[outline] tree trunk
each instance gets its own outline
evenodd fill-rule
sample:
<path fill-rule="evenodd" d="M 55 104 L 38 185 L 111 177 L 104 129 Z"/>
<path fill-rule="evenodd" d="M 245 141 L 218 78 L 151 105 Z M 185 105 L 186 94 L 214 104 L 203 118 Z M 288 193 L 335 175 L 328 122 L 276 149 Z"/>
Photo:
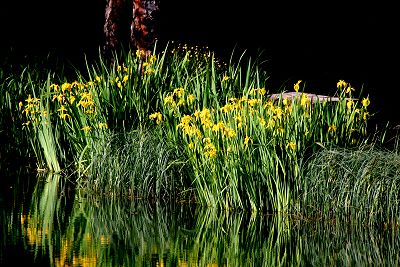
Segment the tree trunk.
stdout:
<path fill-rule="evenodd" d="M 104 37 L 105 37 L 103 49 L 103 54 L 110 56 L 113 51 L 123 48 L 127 48 L 134 51 L 138 50 L 143 51 L 145 56 L 153 50 L 157 37 L 157 28 L 159 9 L 159 0 L 109 0 L 105 10 Z"/>
<path fill-rule="evenodd" d="M 142 51 L 146 54 L 150 53 L 153 49 L 157 38 L 157 20 L 159 12 L 159 0 L 133 0 L 133 19 L 131 25 L 131 37 L 130 41 L 133 49 Z"/>
<path fill-rule="evenodd" d="M 105 54 L 110 55 L 112 51 L 117 50 L 127 45 L 130 37 L 130 32 L 129 27 L 131 15 L 130 16 L 131 8 L 129 5 L 130 0 L 109 0 L 105 10 L 104 36 L 105 37 L 103 51 Z"/>

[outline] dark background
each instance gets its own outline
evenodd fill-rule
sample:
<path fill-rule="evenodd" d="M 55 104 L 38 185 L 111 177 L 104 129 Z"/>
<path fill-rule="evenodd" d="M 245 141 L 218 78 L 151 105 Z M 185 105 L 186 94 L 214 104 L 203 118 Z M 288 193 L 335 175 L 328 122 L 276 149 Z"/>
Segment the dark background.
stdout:
<path fill-rule="evenodd" d="M 399 81 L 398 40 L 399 30 L 397 17 L 394 6 L 372 2 L 353 3 L 349 1 L 342 3 L 338 1 L 321 1 L 311 4 L 258 0 L 240 2 L 224 0 L 213 1 L 185 0 L 161 0 L 160 9 L 160 39 L 181 41 L 193 44 L 207 45 L 220 55 L 229 57 L 233 51 L 241 51 L 246 49 L 248 55 L 259 55 L 262 50 L 262 56 L 266 61 L 263 66 L 270 76 L 267 89 L 273 92 L 287 85 L 289 91 L 298 79 L 305 81 L 309 92 L 329 94 L 334 92 L 337 80 L 342 79 L 351 83 L 354 88 L 359 89 L 364 88 L 364 96 L 369 95 L 371 99 L 371 112 L 378 112 L 375 116 L 375 122 L 386 123 L 387 119 L 395 123 L 400 123 L 398 99 L 400 95 Z M 82 62 L 84 53 L 90 56 L 97 56 L 102 39 L 105 0 L 88 0 L 30 1 L 25 0 L 2 3 L 0 7 L 1 54 L 22 61 L 28 57 L 43 56 L 51 53 L 75 63 Z"/>

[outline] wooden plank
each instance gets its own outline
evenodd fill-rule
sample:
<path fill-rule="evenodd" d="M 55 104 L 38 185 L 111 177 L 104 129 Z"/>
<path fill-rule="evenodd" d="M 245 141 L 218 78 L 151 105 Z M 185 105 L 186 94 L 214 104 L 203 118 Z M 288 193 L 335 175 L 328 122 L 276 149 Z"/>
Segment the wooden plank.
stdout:
<path fill-rule="evenodd" d="M 272 94 L 268 96 L 272 99 L 278 99 L 282 97 L 282 99 L 288 98 L 290 99 L 297 98 L 295 97 L 301 98 L 302 95 L 306 95 L 312 102 L 321 102 L 325 101 L 330 102 L 335 102 L 340 101 L 340 98 L 331 96 L 315 94 L 310 93 L 296 92 L 285 92 L 277 94 Z M 355 98 L 344 98 L 347 100 L 351 100 L 355 101 L 359 99 Z"/>

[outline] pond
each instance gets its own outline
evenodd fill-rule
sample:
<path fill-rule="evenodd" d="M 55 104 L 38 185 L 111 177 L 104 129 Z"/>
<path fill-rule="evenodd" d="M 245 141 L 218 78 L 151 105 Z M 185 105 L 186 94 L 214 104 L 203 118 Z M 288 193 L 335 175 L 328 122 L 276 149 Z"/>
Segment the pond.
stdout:
<path fill-rule="evenodd" d="M 186 203 L 154 203 L 146 201 L 124 199 L 116 201 L 106 197 L 88 196 L 85 192 L 74 186 L 71 178 L 48 174 L 31 174 L 25 169 L 14 171 L 1 168 L 0 191 L 0 266 L 7 266 L 262 266 L 398 266 L 400 262 L 400 236 L 397 229 L 368 227 L 358 223 L 332 220 L 325 222 L 314 220 L 303 220 L 282 214 L 251 214 L 244 212 L 219 212 L 213 209 Z"/>

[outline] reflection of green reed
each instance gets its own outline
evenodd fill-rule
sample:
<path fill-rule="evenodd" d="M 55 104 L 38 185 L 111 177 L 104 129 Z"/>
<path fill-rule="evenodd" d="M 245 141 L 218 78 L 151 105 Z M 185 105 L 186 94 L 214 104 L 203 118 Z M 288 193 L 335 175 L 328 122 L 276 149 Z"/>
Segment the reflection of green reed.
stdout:
<path fill-rule="evenodd" d="M 84 193 L 78 192 L 74 200 L 71 214 L 68 218 L 62 206 L 64 198 L 60 196 L 61 179 L 57 177 L 48 177 L 46 183 L 39 182 L 33 198 L 33 202 L 25 222 L 24 232 L 30 245 L 49 253 L 50 261 L 56 266 L 238 266 L 293 266 L 310 265 L 314 266 L 353 265 L 367 266 L 372 264 L 396 266 L 400 260 L 397 253 L 400 248 L 398 230 L 389 231 L 374 227 L 365 228 L 359 224 L 332 224 L 313 221 L 295 221 L 284 215 L 269 215 L 241 213 L 226 213 L 212 209 L 199 209 L 195 206 L 183 205 L 163 205 L 154 203 L 133 201 L 112 201 L 94 196 L 83 197 Z"/>
<path fill-rule="evenodd" d="M 62 251 L 68 251 L 68 255 L 57 257 L 57 263 L 64 264 L 73 260 L 94 262 L 103 266 L 219 266 L 281 266 L 296 255 L 290 247 L 290 231 L 288 217 L 270 217 L 271 220 L 258 216 L 250 217 L 243 213 L 237 214 L 221 213 L 214 209 L 205 209 L 199 211 L 189 206 L 164 206 L 157 204 L 152 205 L 146 202 L 120 202 L 94 199 L 90 201 L 78 198 L 73 209 L 73 213 L 61 246 Z"/>
<path fill-rule="evenodd" d="M 219 266 L 283 266 L 287 263 L 295 260 L 296 253 L 293 253 L 291 246 L 289 221 L 287 216 L 250 216 L 246 213 L 242 213 L 234 214 L 217 212 L 213 209 L 206 209 L 201 211 L 198 218 L 196 228 L 196 235 L 194 245 L 189 258 L 195 259 L 200 266 L 206 266 L 210 263 L 215 263 Z"/>
<path fill-rule="evenodd" d="M 314 266 L 399 266 L 400 260 L 400 254 L 398 253 L 400 246 L 400 237 L 398 229 L 386 230 L 374 227 L 365 227 L 361 225 L 327 223 L 303 222 L 292 228 L 293 234 L 293 240 L 297 240 L 297 246 L 301 246 L 301 265 Z"/>
<path fill-rule="evenodd" d="M 24 230 L 21 226 L 21 223 L 23 223 L 24 213 L 27 209 L 26 206 L 31 193 L 31 188 L 29 185 L 27 177 L 32 176 L 27 169 L 23 168 L 14 169 L 6 165 L 5 166 L 4 161 L 0 163 L 0 265 L 2 265 L 2 260 L 8 260 L 17 248 L 19 248 L 21 243 L 20 237 L 24 235 Z"/>
<path fill-rule="evenodd" d="M 64 220 L 65 214 L 63 203 L 60 193 L 63 191 L 63 180 L 59 175 L 51 174 L 42 176 L 38 176 L 39 180 L 32 195 L 31 205 L 28 213 L 21 215 L 23 223 L 22 225 L 27 241 L 27 245 L 31 246 L 36 255 L 43 253 L 47 253 L 52 260 L 56 249 L 54 241 L 58 239 L 61 234 L 60 223 Z"/>
<path fill-rule="evenodd" d="M 169 207 L 161 206 L 157 204 L 153 206 L 146 203 L 128 201 L 123 203 L 116 201 L 111 202 L 104 199 L 89 201 L 85 199 L 78 198 L 74 205 L 73 213 L 65 234 L 62 238 L 61 248 L 64 253 L 55 259 L 60 264 L 70 263 L 74 261 L 79 262 L 89 262 L 98 264 L 102 266 L 143 266 L 148 265 L 152 262 L 163 262 L 173 267 L 179 258 L 181 240 L 191 240 L 192 218 L 196 217 L 190 207 L 179 207 L 174 211 Z"/>

